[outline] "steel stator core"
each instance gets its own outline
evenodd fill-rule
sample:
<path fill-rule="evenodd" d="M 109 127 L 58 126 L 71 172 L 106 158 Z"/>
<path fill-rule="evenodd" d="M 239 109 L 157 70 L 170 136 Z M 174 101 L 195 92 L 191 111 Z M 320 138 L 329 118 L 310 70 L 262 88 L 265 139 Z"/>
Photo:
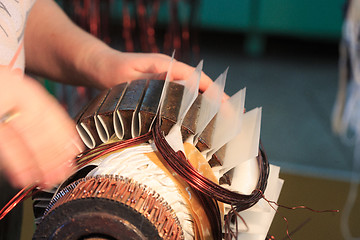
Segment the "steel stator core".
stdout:
<path fill-rule="evenodd" d="M 232 208 L 231 204 L 223 203 L 215 199 L 211 200 L 215 205 L 215 214 L 220 226 L 216 231 L 202 194 L 170 168 L 156 148 L 153 139 L 146 142 L 111 152 L 83 166 L 59 186 L 50 191 L 41 191 L 34 196 L 34 212 L 37 226 L 33 239 L 178 239 L 220 239 L 224 237 L 224 220 Z M 161 131 L 170 143 L 180 140 L 172 140 L 173 128 L 178 124 L 183 107 L 183 99 L 188 91 L 186 86 L 177 83 L 154 80 L 139 80 L 128 83 L 121 84 L 101 93 L 80 112 L 76 119 L 78 131 L 87 147 L 87 160 L 107 149 L 106 145 L 130 140 L 147 133 L 154 127 L 157 113 L 161 112 Z M 215 147 L 216 143 L 213 138 L 216 133 L 217 119 L 220 119 L 221 107 L 213 114 L 199 133 L 199 126 L 202 110 L 209 98 L 198 92 L 183 116 L 178 130 L 183 146 L 184 155 L 189 163 L 204 176 L 219 185 L 232 191 L 237 191 L 238 173 L 235 166 L 228 163 L 231 141 L 227 141 L 219 147 Z M 262 194 L 265 190 L 269 174 L 269 169 L 264 176 L 258 170 L 265 156 L 257 156 L 260 147 L 257 142 L 256 151 L 251 164 L 244 160 L 242 167 L 248 167 L 247 172 L 254 172 L 252 183 L 248 184 L 249 192 L 239 190 L 245 194 L 253 194 L 261 176 L 265 182 Z M 234 229 L 234 219 L 230 219 L 230 229 Z M 258 119 L 258 114 L 252 111 L 253 119 Z M 240 124 L 246 124 L 248 118 L 244 117 Z M 278 183 L 274 188 L 280 191 L 281 187 Z M 250 133 L 256 138 L 257 130 Z M 243 109 L 241 115 L 246 115 Z"/>

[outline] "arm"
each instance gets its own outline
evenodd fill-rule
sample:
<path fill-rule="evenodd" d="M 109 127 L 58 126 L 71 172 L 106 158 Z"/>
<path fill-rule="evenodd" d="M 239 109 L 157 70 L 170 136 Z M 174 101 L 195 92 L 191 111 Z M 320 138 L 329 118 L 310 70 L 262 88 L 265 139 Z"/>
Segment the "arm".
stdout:
<path fill-rule="evenodd" d="M 37 180 L 41 187 L 49 187 L 63 179 L 71 173 L 72 169 L 71 163 L 77 153 L 81 152 L 82 144 L 75 131 L 74 124 L 59 104 L 37 83 L 26 76 L 22 79 L 5 69 L 0 69 L 0 107 L 0 160 L 0 170 L 4 172 L 15 186 L 23 187 Z M 74 25 L 52 0 L 38 0 L 30 13 L 25 35 L 26 66 L 31 72 L 66 83 L 91 86 L 102 88 L 110 87 L 118 83 L 143 78 L 163 78 L 168 66 L 170 58 L 162 54 L 123 53 L 114 50 Z M 173 79 L 185 79 L 193 72 L 193 68 L 181 62 L 175 62 L 173 68 Z M 212 81 L 204 74 L 202 81 L 202 90 Z M 2 119 L 10 114 L 16 115 L 10 121 Z"/>
<path fill-rule="evenodd" d="M 34 73 L 62 82 L 70 84 L 92 86 L 99 88 L 107 88 L 119 83 L 144 78 L 150 78 L 159 79 L 164 78 L 171 57 L 161 54 L 125 53 L 112 49 L 102 42 L 84 31 L 71 22 L 71 21 L 57 5 L 53 0 L 37 0 L 29 16 L 25 37 L 26 65 L 27 69 Z M 180 62 L 175 61 L 173 69 L 172 79 L 176 80 L 185 79 L 193 72 L 194 68 Z M 200 89 L 204 90 L 212 83 L 211 79 L 203 74 L 200 84 Z"/>
<path fill-rule="evenodd" d="M 74 24 L 71 21 L 53 0 L 37 0 L 29 14 L 25 32 L 25 45 L 26 67 L 28 71 L 61 82 L 71 84 L 92 86 L 101 87 L 91 75 L 93 73 L 83 70 L 88 68 L 86 64 L 96 65 L 96 62 L 89 56 L 94 51 L 101 51 L 108 47 L 99 40 L 91 36 Z"/>

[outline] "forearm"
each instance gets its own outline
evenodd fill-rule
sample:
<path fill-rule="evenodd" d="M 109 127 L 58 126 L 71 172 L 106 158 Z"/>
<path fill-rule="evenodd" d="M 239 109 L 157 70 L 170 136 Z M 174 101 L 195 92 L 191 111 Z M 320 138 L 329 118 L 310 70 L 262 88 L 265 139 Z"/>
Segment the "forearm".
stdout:
<path fill-rule="evenodd" d="M 108 51 L 109 47 L 102 42 L 81 29 L 73 23 L 57 5 L 53 0 L 37 0 L 29 16 L 25 33 L 25 43 L 26 65 L 27 71 L 61 82 L 71 84 L 93 86 L 100 88 L 107 87 L 100 83 L 96 76 L 97 68 L 102 64 L 98 64 L 97 53 L 104 51 Z"/>
<path fill-rule="evenodd" d="M 71 21 L 53 0 L 37 0 L 29 16 L 28 23 L 25 32 L 25 48 L 26 66 L 27 70 L 36 74 L 47 77 L 53 80 L 77 85 L 94 86 L 101 89 L 105 88 L 109 88 L 119 83 L 132 81 L 138 79 L 163 79 L 168 69 L 171 57 L 163 54 L 153 54 L 131 53 L 120 52 L 112 49 L 102 42 L 74 25 Z M 170 78 L 174 80 L 183 80 L 188 78 L 193 73 L 194 68 L 183 63 L 174 61 L 173 68 Z M 212 82 L 210 78 L 203 73 L 200 82 L 200 90 L 204 91 Z"/>

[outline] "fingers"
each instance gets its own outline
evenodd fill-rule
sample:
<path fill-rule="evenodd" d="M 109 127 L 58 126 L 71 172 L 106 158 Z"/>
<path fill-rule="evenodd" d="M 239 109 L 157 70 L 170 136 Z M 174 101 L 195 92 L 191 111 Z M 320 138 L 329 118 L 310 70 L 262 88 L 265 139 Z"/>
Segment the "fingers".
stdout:
<path fill-rule="evenodd" d="M 22 187 L 30 184 L 36 181 L 41 175 L 41 171 L 35 160 L 33 155 L 31 151 L 16 130 L 14 130 L 11 124 L 0 124 L 0 134 L 1 138 L 0 147 L 0 165 L 3 171 L 4 171 L 15 187 Z"/>
<path fill-rule="evenodd" d="M 112 50 L 110 50 L 103 53 L 102 57 L 103 61 L 99 61 L 101 65 L 99 72 L 97 72 L 96 76 L 103 76 L 98 81 L 100 85 L 110 87 L 122 82 L 126 82 L 139 79 L 164 79 L 169 68 L 171 57 L 164 54 L 156 53 L 125 53 Z M 172 71 L 170 78 L 170 80 L 187 80 L 195 70 L 195 68 L 174 59 Z M 200 91 L 204 91 L 214 82 L 204 73 L 202 72 L 199 87 Z M 117 77 L 114 78 L 114 73 L 115 72 Z"/>
<path fill-rule="evenodd" d="M 181 80 L 188 79 L 190 75 L 194 72 L 195 68 L 188 65 L 182 62 L 176 61 L 175 60 L 172 70 L 172 78 L 175 80 Z M 214 82 L 203 72 L 202 71 L 201 75 L 199 87 L 199 89 L 202 93 L 203 92 Z"/>
<path fill-rule="evenodd" d="M 166 73 L 168 70 L 171 58 L 164 54 L 142 54 L 136 53 L 131 55 L 134 61 L 133 62 L 134 75 L 135 79 L 143 78 L 146 79 L 165 79 Z M 194 72 L 195 68 L 174 59 L 173 62 L 173 66 L 170 78 L 170 80 L 184 80 L 188 79 L 193 72 Z M 211 85 L 213 81 L 203 72 L 202 72 L 200 80 L 199 89 L 200 91 L 204 91 Z"/>
<path fill-rule="evenodd" d="M 167 74 L 166 72 L 161 72 L 163 73 L 139 73 L 138 78 L 139 79 L 144 79 L 159 80 L 163 80 L 165 79 Z"/>
<path fill-rule="evenodd" d="M 7 106 L 2 103 L 11 103 L 19 114 L 18 116 L 5 124 L 0 124 L 0 162 L 10 181 L 16 186 L 21 187 L 33 182 L 38 181 L 39 186 L 48 187 L 52 186 L 63 180 L 71 174 L 73 167 L 71 163 L 74 158 L 81 150 L 76 146 L 82 146 L 81 142 L 75 130 L 75 125 L 64 110 L 58 105 L 55 99 L 51 96 L 37 83 L 30 79 L 26 78 L 14 86 L 9 86 L 7 90 L 12 90 L 12 95 L 8 94 L 6 98 L 0 96 L 0 106 Z M 0 110 L 0 117 L 3 113 Z"/>
<path fill-rule="evenodd" d="M 71 173 L 72 167 L 69 162 L 80 152 L 73 143 L 81 144 L 75 129 L 75 125 L 70 119 L 63 109 L 57 104 L 56 100 L 44 91 L 36 82 L 26 79 L 24 82 L 25 87 L 32 90 L 26 94 L 26 96 L 19 99 L 19 103 L 22 107 L 24 117 L 17 118 L 13 123 L 17 130 L 21 132 L 23 138 L 32 150 L 42 173 L 41 184 L 48 185 L 55 184 L 62 180 Z M 32 99 L 30 102 L 26 99 Z"/>

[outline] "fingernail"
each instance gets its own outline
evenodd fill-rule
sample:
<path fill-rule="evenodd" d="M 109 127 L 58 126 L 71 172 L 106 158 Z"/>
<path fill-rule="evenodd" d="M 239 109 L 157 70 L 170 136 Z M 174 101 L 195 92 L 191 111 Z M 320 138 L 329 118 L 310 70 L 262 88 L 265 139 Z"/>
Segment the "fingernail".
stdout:
<path fill-rule="evenodd" d="M 34 181 L 34 185 L 40 185 L 40 180 L 38 179 Z"/>
<path fill-rule="evenodd" d="M 224 94 L 222 98 L 222 102 L 223 102 L 227 101 L 230 97 L 228 95 Z"/>
<path fill-rule="evenodd" d="M 80 144 L 79 145 L 79 141 L 73 139 L 72 142 L 72 143 L 76 148 L 79 152 L 80 153 L 84 151 L 84 146 Z"/>
<path fill-rule="evenodd" d="M 70 159 L 72 160 L 68 160 L 67 162 L 67 166 L 71 168 L 74 167 L 74 160 Z"/>

